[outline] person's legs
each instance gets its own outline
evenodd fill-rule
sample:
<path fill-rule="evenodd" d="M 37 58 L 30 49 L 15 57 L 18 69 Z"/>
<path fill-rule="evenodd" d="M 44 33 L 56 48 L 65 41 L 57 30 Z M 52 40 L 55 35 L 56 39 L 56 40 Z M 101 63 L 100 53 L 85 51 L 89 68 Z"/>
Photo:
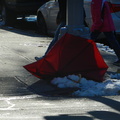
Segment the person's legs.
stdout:
<path fill-rule="evenodd" d="M 58 40 L 59 35 L 61 27 L 64 27 L 65 26 L 65 22 L 62 22 L 58 27 L 55 33 L 55 35 L 53 39 L 49 45 L 47 51 L 46 49 L 45 56 L 48 52 L 52 47 Z"/>
<path fill-rule="evenodd" d="M 58 40 L 59 35 L 61 27 L 64 27 L 65 26 L 65 22 L 62 22 L 57 28 L 56 33 L 55 31 L 55 35 L 53 39 L 49 45 L 45 53 L 42 57 L 35 57 L 36 60 L 39 60 L 43 58 L 54 45 Z"/>
<path fill-rule="evenodd" d="M 93 31 L 95 32 L 91 32 L 90 37 L 93 41 L 96 41 L 101 32 L 97 31 Z"/>
<path fill-rule="evenodd" d="M 113 64 L 120 66 L 120 45 L 117 40 L 115 36 L 114 32 L 104 32 L 105 36 L 106 36 L 108 41 L 110 45 L 114 51 L 117 57 L 118 57 L 118 61 L 114 62 Z"/>
<path fill-rule="evenodd" d="M 118 59 L 120 59 L 120 45 L 116 39 L 115 34 L 114 36 L 114 32 L 104 32 L 105 35 L 110 45 L 115 52 L 116 56 L 117 54 Z"/>

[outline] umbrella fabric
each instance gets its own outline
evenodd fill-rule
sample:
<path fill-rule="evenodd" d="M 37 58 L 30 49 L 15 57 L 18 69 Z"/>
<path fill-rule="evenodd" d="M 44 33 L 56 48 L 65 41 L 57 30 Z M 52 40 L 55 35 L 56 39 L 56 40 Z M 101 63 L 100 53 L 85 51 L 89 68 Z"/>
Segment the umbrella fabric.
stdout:
<path fill-rule="evenodd" d="M 103 77 L 106 72 L 108 67 L 101 56 L 99 51 L 96 46 L 95 42 L 92 40 L 87 39 L 76 36 L 66 33 L 62 38 L 58 40 L 58 41 L 47 54 L 45 57 L 40 60 L 30 64 L 24 66 L 24 68 L 37 77 L 44 79 L 48 78 L 61 77 L 66 76 L 72 74 L 81 74 L 83 78 L 84 77 L 88 79 L 91 79 L 98 82 L 102 82 L 104 80 Z"/>

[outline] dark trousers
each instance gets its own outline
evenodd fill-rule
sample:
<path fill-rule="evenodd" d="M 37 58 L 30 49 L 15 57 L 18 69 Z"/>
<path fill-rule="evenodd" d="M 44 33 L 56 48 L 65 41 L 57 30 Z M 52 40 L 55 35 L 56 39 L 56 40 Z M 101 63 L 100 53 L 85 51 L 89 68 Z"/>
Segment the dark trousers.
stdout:
<path fill-rule="evenodd" d="M 116 38 L 113 31 L 109 32 L 103 32 L 107 39 L 110 45 L 114 51 L 120 61 L 120 45 L 116 39 Z M 97 39 L 101 32 L 97 32 L 99 31 L 96 32 L 92 32 L 91 35 L 91 39 L 95 41 Z"/>
<path fill-rule="evenodd" d="M 53 39 L 49 45 L 45 53 L 45 56 L 48 52 L 54 45 L 58 40 L 59 35 L 61 27 L 64 27 L 65 26 L 65 22 L 61 22 L 61 23 L 58 27 L 55 33 L 55 35 Z"/>

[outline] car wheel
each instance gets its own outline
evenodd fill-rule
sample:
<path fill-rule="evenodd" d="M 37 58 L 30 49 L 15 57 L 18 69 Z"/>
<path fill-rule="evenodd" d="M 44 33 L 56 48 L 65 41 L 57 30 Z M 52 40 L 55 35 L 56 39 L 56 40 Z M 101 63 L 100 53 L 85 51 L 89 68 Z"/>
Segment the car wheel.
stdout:
<path fill-rule="evenodd" d="M 43 35 L 47 35 L 47 28 L 44 17 L 43 16 L 41 12 L 38 12 L 37 17 L 37 24 L 39 33 Z"/>
<path fill-rule="evenodd" d="M 1 15 L 2 19 L 2 24 L 4 25 L 8 25 L 13 26 L 15 24 L 17 16 L 16 18 L 16 16 L 15 12 L 10 10 L 5 6 L 3 4 L 2 9 Z"/>

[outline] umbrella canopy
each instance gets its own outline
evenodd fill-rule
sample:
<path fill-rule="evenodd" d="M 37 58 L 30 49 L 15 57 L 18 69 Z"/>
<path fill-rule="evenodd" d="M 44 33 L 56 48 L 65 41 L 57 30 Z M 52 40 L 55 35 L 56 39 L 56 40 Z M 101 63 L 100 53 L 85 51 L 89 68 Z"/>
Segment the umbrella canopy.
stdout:
<path fill-rule="evenodd" d="M 91 79 L 95 81 L 101 82 L 104 80 L 103 77 L 108 67 L 101 56 L 99 51 L 96 46 L 95 42 L 92 40 L 87 39 L 76 36 L 66 33 L 62 38 L 58 40 L 58 41 L 47 54 L 45 57 L 40 60 L 30 64 L 24 66 L 24 68 L 28 70 L 29 72 L 38 77 L 44 79 L 48 78 L 61 77 L 72 74 L 81 74 L 83 78 L 84 77 L 88 79 Z"/>

